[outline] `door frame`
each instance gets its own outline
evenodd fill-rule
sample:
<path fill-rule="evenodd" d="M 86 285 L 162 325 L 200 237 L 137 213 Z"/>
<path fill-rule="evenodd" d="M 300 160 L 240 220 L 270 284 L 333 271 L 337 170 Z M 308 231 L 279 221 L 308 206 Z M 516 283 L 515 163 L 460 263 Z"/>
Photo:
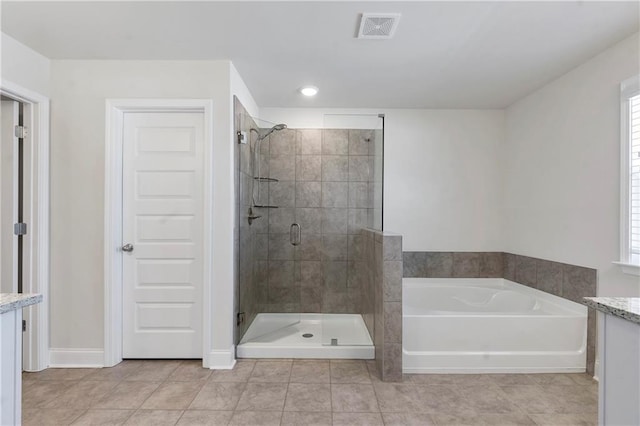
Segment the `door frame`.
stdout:
<path fill-rule="evenodd" d="M 124 114 L 135 112 L 201 112 L 204 116 L 203 215 L 203 255 L 202 358 L 204 367 L 208 367 L 207 363 L 211 342 L 211 316 L 212 250 L 213 184 L 212 180 L 213 162 L 213 101 L 209 99 L 106 99 L 105 181 L 104 268 L 104 365 L 108 367 L 113 366 L 122 361 L 123 276 L 121 251 L 123 219 L 122 215 L 123 143 Z"/>
<path fill-rule="evenodd" d="M 23 335 L 23 369 L 27 371 L 41 371 L 49 366 L 49 306 L 50 260 L 49 254 L 50 236 L 49 230 L 50 218 L 50 168 L 50 103 L 48 97 L 25 88 L 15 83 L 2 79 L 0 83 L 0 94 L 22 103 L 27 110 L 24 117 L 28 120 L 24 124 L 30 131 L 29 139 L 31 144 L 29 172 L 29 176 L 25 176 L 25 206 L 23 219 L 28 226 L 28 237 L 23 246 L 28 249 L 29 255 L 25 260 L 26 267 L 23 263 L 23 292 L 28 293 L 39 293 L 43 295 L 43 303 L 23 309 L 23 317 L 27 323 L 27 328 Z"/>

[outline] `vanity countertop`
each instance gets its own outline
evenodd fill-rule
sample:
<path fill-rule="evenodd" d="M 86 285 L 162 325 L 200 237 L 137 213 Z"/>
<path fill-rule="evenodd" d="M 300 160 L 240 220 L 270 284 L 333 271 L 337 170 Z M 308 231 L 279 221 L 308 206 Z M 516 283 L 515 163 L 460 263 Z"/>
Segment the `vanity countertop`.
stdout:
<path fill-rule="evenodd" d="M 42 302 L 43 298 L 42 294 L 30 294 L 8 293 L 0 293 L 0 314 L 19 309 L 35 304 Z"/>
<path fill-rule="evenodd" d="M 604 313 L 613 315 L 640 325 L 640 298 L 622 297 L 585 297 L 583 303 L 588 306 Z"/>

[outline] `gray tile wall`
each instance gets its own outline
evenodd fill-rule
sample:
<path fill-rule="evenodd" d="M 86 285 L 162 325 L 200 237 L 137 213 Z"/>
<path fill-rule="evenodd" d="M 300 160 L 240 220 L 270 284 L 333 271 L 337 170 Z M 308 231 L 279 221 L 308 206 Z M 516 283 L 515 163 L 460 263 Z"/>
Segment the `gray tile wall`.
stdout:
<path fill-rule="evenodd" d="M 403 252 L 404 268 L 403 277 L 417 277 L 440 278 L 463 277 L 479 278 L 488 277 L 503 278 L 580 303 L 583 297 L 596 296 L 597 270 L 595 269 L 502 252 Z M 587 373 L 594 374 L 596 345 L 596 317 L 594 311 L 589 309 L 587 335 Z"/>
<path fill-rule="evenodd" d="M 372 226 L 373 200 L 369 193 L 374 180 L 373 167 L 375 153 L 372 130 L 323 129 L 287 129 L 272 134 L 261 143 L 261 172 L 263 177 L 278 178 L 278 182 L 256 184 L 255 194 L 261 194 L 261 203 L 279 207 L 275 209 L 257 208 L 256 212 L 264 217 L 255 222 L 257 268 L 255 287 L 259 289 L 256 300 L 257 312 L 361 313 L 364 296 L 361 287 L 362 280 L 356 273 L 356 263 L 362 261 L 362 250 L 359 243 L 361 229 Z M 302 231 L 301 244 L 295 247 L 290 244 L 289 231 L 292 223 L 299 223 Z"/>
<path fill-rule="evenodd" d="M 376 354 L 375 355 L 377 368 L 383 381 L 402 381 L 402 375 L 402 236 L 387 234 L 372 230 L 366 229 L 361 234 L 364 256 L 359 271 L 365 282 L 365 296 L 363 300 L 363 316 L 374 341 Z"/>

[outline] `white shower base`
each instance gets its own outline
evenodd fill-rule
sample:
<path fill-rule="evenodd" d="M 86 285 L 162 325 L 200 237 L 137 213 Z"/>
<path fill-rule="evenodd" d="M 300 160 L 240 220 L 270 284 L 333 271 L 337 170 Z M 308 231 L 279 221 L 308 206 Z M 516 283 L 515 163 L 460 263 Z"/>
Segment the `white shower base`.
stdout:
<path fill-rule="evenodd" d="M 303 358 L 326 359 L 374 359 L 374 346 L 361 315 L 353 314 L 301 314 L 261 313 L 256 316 L 237 348 L 237 357 L 242 358 Z M 302 336 L 306 333 L 313 334 L 309 339 Z M 331 345 L 332 339 L 337 339 L 337 345 Z"/>

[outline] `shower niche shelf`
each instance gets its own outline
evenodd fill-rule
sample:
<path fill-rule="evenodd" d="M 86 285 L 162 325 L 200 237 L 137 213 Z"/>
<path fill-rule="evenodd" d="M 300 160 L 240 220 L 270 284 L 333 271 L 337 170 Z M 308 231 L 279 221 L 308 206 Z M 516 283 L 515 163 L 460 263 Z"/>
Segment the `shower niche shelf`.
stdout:
<path fill-rule="evenodd" d="M 263 177 L 254 177 L 254 180 L 256 180 L 260 182 L 279 182 L 279 180 L 275 178 Z"/>

